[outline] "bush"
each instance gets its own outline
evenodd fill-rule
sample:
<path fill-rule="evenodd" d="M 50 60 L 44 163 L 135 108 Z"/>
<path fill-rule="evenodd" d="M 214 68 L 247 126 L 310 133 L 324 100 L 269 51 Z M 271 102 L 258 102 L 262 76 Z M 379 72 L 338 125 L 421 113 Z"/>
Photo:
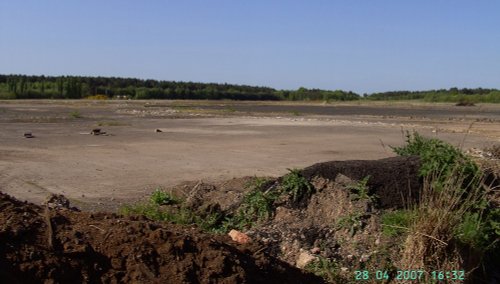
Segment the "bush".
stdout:
<path fill-rule="evenodd" d="M 410 156 L 415 155 L 421 157 L 421 162 L 420 175 L 424 177 L 433 174 L 437 174 L 445 180 L 452 172 L 465 177 L 465 182 L 470 182 L 471 178 L 479 176 L 480 171 L 478 166 L 459 149 L 450 144 L 438 139 L 422 137 L 418 132 L 411 133 L 407 132 L 406 135 L 406 145 L 401 147 L 391 147 L 396 154 L 403 156 Z"/>

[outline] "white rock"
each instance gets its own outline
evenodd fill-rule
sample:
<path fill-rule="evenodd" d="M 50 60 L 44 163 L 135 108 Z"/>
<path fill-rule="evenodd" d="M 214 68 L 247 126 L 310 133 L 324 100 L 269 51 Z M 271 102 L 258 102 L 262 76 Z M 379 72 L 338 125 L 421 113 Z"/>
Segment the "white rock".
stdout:
<path fill-rule="evenodd" d="M 318 258 L 312 255 L 308 252 L 306 251 L 304 251 L 300 253 L 296 261 L 296 267 L 303 269 L 308 264 L 317 259 Z"/>

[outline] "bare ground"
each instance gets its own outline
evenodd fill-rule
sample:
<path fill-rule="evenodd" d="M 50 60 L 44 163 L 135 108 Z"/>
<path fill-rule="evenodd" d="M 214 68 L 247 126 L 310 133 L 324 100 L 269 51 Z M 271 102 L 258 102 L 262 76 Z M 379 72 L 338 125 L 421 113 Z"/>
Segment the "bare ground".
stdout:
<path fill-rule="evenodd" d="M 23 200 L 41 203 L 49 193 L 65 194 L 77 207 L 89 210 L 101 209 L 113 210 L 122 203 L 139 199 L 159 186 L 168 187 L 190 180 L 220 181 L 249 175 L 268 176 L 279 176 L 285 173 L 287 168 L 302 167 L 319 162 L 334 160 L 375 159 L 395 156 L 388 145 L 401 145 L 404 141 L 402 130 L 417 130 L 425 135 L 434 136 L 465 148 L 486 148 L 500 141 L 500 106 L 487 104 L 466 109 L 444 104 L 435 105 L 415 104 L 326 105 L 318 104 L 209 102 L 175 101 L 83 101 L 0 101 L 0 190 Z M 92 128 L 100 128 L 109 135 L 93 136 L 88 134 Z M 31 131 L 36 138 L 28 139 L 22 138 L 25 131 Z"/>

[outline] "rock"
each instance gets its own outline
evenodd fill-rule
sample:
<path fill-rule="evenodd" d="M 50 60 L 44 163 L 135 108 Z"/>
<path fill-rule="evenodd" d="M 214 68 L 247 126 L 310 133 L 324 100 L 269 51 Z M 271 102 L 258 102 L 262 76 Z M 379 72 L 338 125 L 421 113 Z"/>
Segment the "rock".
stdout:
<path fill-rule="evenodd" d="M 370 256 L 369 254 L 362 254 L 359 260 L 359 262 L 365 262 L 369 260 Z"/>
<path fill-rule="evenodd" d="M 321 250 L 319 247 L 315 247 L 311 249 L 311 253 L 315 254 L 319 254 Z"/>
<path fill-rule="evenodd" d="M 33 134 L 31 133 L 33 132 L 25 132 L 24 134 L 24 138 L 34 138 Z"/>
<path fill-rule="evenodd" d="M 231 238 L 234 241 L 243 244 L 247 243 L 251 241 L 250 237 L 244 233 L 238 231 L 233 229 L 228 234 Z"/>
<path fill-rule="evenodd" d="M 307 265 L 308 264 L 317 259 L 317 257 L 312 255 L 308 252 L 306 251 L 304 251 L 300 253 L 296 261 L 296 267 L 300 268 L 302 269 L 306 267 Z"/>
<path fill-rule="evenodd" d="M 52 194 L 48 196 L 46 201 L 45 204 L 50 208 L 64 208 L 69 209 L 70 207 L 70 201 L 64 196 L 62 195 Z"/>
<path fill-rule="evenodd" d="M 155 132 L 158 133 L 164 132 L 162 130 L 157 128 L 156 130 L 155 128 Z"/>

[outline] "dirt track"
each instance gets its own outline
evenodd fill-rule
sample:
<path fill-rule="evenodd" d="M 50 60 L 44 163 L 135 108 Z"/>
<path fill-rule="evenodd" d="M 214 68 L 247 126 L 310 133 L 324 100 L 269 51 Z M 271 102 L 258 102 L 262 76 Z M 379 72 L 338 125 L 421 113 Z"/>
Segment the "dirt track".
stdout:
<path fill-rule="evenodd" d="M 332 106 L 284 104 L 216 102 L 114 101 L 103 102 L 81 101 L 0 101 L 0 190 L 18 198 L 40 203 L 50 193 L 63 193 L 82 209 L 113 209 L 121 203 L 135 200 L 159 186 L 167 187 L 189 180 L 220 180 L 250 175 L 266 175 L 277 176 L 285 173 L 287 168 L 302 167 L 319 162 L 333 160 L 374 159 L 394 156 L 388 145 L 401 145 L 403 141 L 401 129 L 415 129 L 426 135 L 436 136 L 457 145 L 465 139 L 465 148 L 473 147 L 482 148 L 500 141 L 500 106 L 488 105 L 469 108 L 459 108 L 449 105 L 366 105 L 334 106 L 339 111 L 330 113 L 324 111 Z M 86 133 L 97 127 L 107 132 L 110 136 L 93 136 Z M 26 130 L 32 131 L 36 138 L 28 139 L 21 137 Z M 164 132 L 154 133 L 157 128 Z"/>

